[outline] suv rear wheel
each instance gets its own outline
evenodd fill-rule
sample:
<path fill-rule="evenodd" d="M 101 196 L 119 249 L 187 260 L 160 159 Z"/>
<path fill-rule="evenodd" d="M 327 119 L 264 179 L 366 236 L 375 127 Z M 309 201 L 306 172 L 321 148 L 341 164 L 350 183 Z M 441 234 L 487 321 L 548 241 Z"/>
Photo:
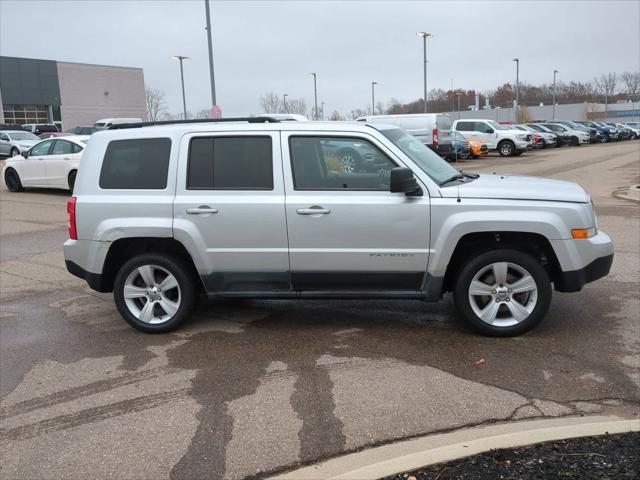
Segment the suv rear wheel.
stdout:
<path fill-rule="evenodd" d="M 139 330 L 150 333 L 160 333 L 167 332 L 176 328 L 188 317 L 192 310 L 196 299 L 195 291 L 196 287 L 195 283 L 188 267 L 179 259 L 156 254 L 144 254 L 133 257 L 122 266 L 115 277 L 114 286 L 114 299 L 119 312 L 128 323 Z"/>
<path fill-rule="evenodd" d="M 515 250 L 502 249 L 485 252 L 467 262 L 457 276 L 454 292 L 454 299 L 457 310 L 472 327 L 483 334 L 494 336 L 514 336 L 528 331 L 543 319 L 548 310 L 552 296 L 551 283 L 547 272 L 537 260 L 529 254 Z"/>

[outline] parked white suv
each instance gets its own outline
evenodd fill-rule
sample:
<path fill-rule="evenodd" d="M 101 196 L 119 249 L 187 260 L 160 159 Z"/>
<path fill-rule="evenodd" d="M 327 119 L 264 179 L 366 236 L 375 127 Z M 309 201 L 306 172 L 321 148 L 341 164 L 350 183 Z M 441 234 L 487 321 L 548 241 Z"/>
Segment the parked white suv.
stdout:
<path fill-rule="evenodd" d="M 533 140 L 533 135 L 517 129 L 508 128 L 508 126 L 502 125 L 492 120 L 480 119 L 461 119 L 454 121 L 452 129 L 459 132 L 468 139 L 477 138 L 486 143 L 489 151 L 497 151 L 502 156 L 517 156 L 522 154 L 529 147 Z"/>
<path fill-rule="evenodd" d="M 552 285 L 559 291 L 575 291 L 608 273 L 613 259 L 613 242 L 598 226 L 589 194 L 575 183 L 533 177 L 461 173 L 402 129 L 355 122 L 281 122 L 259 117 L 240 122 L 175 123 L 101 131 L 90 138 L 68 207 L 70 239 L 64 243 L 64 255 L 69 272 L 86 280 L 94 290 L 113 293 L 118 312 L 134 327 L 147 332 L 165 332 L 177 327 L 188 317 L 200 290 L 214 297 L 271 298 L 367 298 L 437 300 L 452 291 L 459 314 L 480 332 L 495 336 L 517 335 L 530 329 L 544 317 L 551 301 Z M 369 169 L 344 172 L 334 152 L 363 143 L 381 159 Z"/>

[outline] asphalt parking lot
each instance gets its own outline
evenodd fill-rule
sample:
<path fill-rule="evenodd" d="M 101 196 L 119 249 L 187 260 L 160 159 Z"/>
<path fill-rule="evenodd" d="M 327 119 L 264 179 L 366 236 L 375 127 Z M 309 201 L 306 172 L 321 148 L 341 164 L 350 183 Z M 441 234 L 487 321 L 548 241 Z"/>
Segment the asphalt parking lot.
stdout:
<path fill-rule="evenodd" d="M 494 157 L 459 162 L 459 168 L 470 171 L 530 174 L 577 181 L 589 190 L 596 205 L 600 227 L 612 236 L 617 246 L 612 274 L 575 294 L 555 293 L 549 315 L 535 330 L 521 337 L 504 339 L 479 337 L 457 321 L 451 298 L 436 304 L 408 301 L 201 301 L 192 321 L 179 331 L 165 335 L 146 335 L 132 329 L 120 318 L 109 294 L 98 294 L 65 271 L 61 246 L 67 236 L 65 204 L 69 194 L 55 191 L 0 192 L 0 361 L 2 365 L 0 423 L 2 479 L 69 478 L 161 479 L 242 478 L 272 472 L 368 446 L 432 432 L 497 421 L 582 414 L 613 414 L 637 419 L 640 407 L 640 204 L 614 196 L 614 190 L 640 182 L 640 140 L 617 143 L 538 151 L 515 158 Z"/>

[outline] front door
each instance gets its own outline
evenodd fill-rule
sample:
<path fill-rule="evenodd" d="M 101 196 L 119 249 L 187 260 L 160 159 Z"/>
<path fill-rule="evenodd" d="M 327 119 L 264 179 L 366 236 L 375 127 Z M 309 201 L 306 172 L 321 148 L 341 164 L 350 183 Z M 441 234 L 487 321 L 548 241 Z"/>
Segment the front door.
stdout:
<path fill-rule="evenodd" d="M 0 132 L 0 156 L 9 156 L 11 147 L 10 143 L 10 139 L 8 135 L 4 133 Z"/>
<path fill-rule="evenodd" d="M 286 194 L 286 208 L 289 239 L 292 288 L 298 291 L 419 291 L 424 282 L 429 250 L 429 195 L 411 197 L 389 191 L 390 170 L 401 165 L 398 160 L 372 137 L 339 133 L 317 136 L 302 132 L 282 132 L 282 147 Z M 353 167 L 340 161 L 348 151 L 354 160 Z"/>
<path fill-rule="evenodd" d="M 56 139 L 50 153 L 45 159 L 45 168 L 47 179 L 47 183 L 52 186 L 65 187 L 68 185 L 68 173 L 75 158 L 74 151 L 74 144 L 66 140 Z"/>
<path fill-rule="evenodd" d="M 195 251 L 204 255 L 196 264 L 209 293 L 290 291 L 288 248 L 284 203 L 284 194 L 279 133 L 261 131 L 241 133 L 199 133 L 186 136 L 182 139 L 174 209 L 174 234 L 177 240 L 190 244 Z"/>
<path fill-rule="evenodd" d="M 37 144 L 30 149 L 28 153 L 28 156 L 25 160 L 18 156 L 20 163 L 20 175 L 23 185 L 42 186 L 47 186 L 45 164 L 45 160 L 50 151 L 54 140 L 46 140 Z"/>

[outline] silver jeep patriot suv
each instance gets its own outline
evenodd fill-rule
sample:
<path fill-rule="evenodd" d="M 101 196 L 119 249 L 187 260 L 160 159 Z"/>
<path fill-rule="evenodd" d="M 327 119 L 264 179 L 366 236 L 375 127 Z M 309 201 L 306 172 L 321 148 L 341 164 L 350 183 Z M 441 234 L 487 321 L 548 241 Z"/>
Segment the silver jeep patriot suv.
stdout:
<path fill-rule="evenodd" d="M 163 122 L 119 125 L 90 137 L 68 206 L 70 239 L 63 245 L 67 268 L 99 292 L 113 292 L 116 307 L 128 323 L 144 332 L 166 332 L 179 326 L 189 315 L 200 291 L 212 297 L 348 299 L 369 298 L 438 300 L 451 291 L 460 316 L 481 333 L 498 336 L 517 335 L 530 329 L 546 315 L 553 291 L 578 292 L 585 284 L 608 274 L 613 260 L 613 241 L 599 229 L 589 194 L 575 183 L 531 177 L 459 172 L 402 129 L 358 122 L 282 122 L 266 117 L 220 121 Z M 344 165 L 345 150 L 363 161 Z"/>

